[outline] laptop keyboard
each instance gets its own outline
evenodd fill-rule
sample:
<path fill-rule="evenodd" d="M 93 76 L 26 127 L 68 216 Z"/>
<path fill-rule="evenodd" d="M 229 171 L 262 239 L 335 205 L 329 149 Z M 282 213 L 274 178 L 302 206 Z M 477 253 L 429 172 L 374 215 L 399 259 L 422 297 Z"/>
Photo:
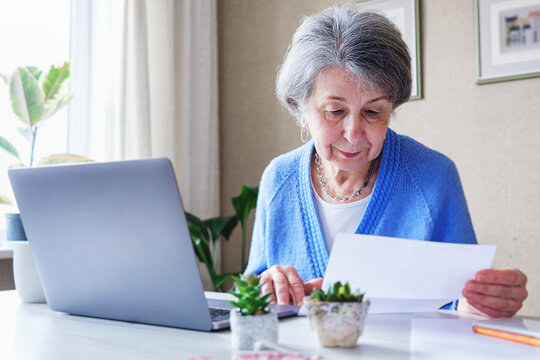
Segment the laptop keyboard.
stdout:
<path fill-rule="evenodd" d="M 211 319 L 212 323 L 213 322 L 228 320 L 229 320 L 230 314 L 230 309 L 210 308 L 209 307 Z"/>

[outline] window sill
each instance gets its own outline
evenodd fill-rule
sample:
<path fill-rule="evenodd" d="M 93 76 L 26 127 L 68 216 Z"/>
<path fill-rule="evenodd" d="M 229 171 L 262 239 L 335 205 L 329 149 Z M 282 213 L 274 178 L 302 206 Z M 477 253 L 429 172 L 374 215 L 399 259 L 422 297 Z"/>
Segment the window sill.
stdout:
<path fill-rule="evenodd" d="M 5 242 L 1 242 L 0 240 L 0 259 L 12 259 L 13 257 L 13 251 L 10 246 Z"/>

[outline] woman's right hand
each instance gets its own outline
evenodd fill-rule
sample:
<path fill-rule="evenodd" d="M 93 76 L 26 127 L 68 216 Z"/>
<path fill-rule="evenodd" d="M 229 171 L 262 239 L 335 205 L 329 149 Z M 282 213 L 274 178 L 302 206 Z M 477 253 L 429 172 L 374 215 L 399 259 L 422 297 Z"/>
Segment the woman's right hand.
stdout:
<path fill-rule="evenodd" d="M 260 274 L 260 278 L 262 285 L 262 295 L 270 292 L 274 293 L 270 298 L 272 302 L 280 304 L 288 304 L 292 303 L 296 305 L 302 305 L 304 297 L 311 294 L 314 288 L 321 289 L 323 278 L 317 278 L 305 282 L 299 277 L 295 268 L 291 266 L 285 266 L 275 265 Z"/>

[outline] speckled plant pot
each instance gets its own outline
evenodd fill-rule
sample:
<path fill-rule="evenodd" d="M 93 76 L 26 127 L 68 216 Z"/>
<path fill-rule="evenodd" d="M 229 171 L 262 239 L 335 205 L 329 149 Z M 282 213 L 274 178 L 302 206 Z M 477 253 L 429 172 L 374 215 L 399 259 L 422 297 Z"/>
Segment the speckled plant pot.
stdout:
<path fill-rule="evenodd" d="M 323 347 L 355 347 L 358 339 L 362 333 L 365 323 L 365 319 L 369 305 L 369 301 L 363 302 L 327 302 L 315 301 L 310 298 L 306 298 L 307 312 L 311 327 L 317 331 L 319 342 Z"/>
<path fill-rule="evenodd" d="M 259 340 L 263 340 L 274 343 L 277 343 L 278 339 L 278 319 L 276 314 L 272 311 L 266 314 L 260 315 L 249 315 L 245 316 L 240 314 L 236 309 L 231 309 L 230 318 L 232 345 L 232 350 L 251 351 L 254 349 L 254 344 Z"/>

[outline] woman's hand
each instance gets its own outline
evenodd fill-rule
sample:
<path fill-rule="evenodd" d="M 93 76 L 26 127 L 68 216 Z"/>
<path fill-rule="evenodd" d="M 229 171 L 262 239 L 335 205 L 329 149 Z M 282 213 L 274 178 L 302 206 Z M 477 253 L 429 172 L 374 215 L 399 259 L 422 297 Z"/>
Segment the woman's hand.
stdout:
<path fill-rule="evenodd" d="M 304 297 L 310 294 L 314 288 L 321 288 L 323 279 L 319 278 L 304 282 L 302 280 L 299 276 L 295 268 L 291 266 L 283 266 L 275 265 L 260 274 L 261 283 L 263 284 L 261 292 L 264 294 L 271 292 L 274 294 L 269 298 L 275 303 L 282 304 L 290 304 L 291 302 L 297 305 L 302 305 Z"/>
<path fill-rule="evenodd" d="M 517 269 L 490 269 L 477 272 L 474 280 L 469 280 L 466 284 L 462 292 L 465 297 L 467 303 L 463 305 L 461 299 L 458 306 L 458 310 L 475 313 L 479 313 L 485 316 L 493 318 L 498 317 L 512 317 L 522 306 L 523 302 L 528 295 L 526 288 L 527 276 Z"/>

